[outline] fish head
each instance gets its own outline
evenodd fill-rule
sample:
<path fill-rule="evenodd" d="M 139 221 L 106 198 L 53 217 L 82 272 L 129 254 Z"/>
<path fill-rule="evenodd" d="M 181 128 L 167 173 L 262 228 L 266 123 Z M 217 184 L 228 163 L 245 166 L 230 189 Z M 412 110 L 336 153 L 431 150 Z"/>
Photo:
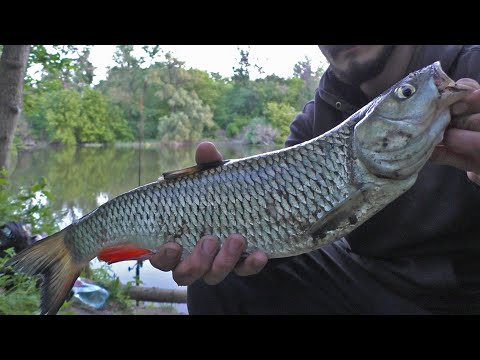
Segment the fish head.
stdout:
<path fill-rule="evenodd" d="M 418 173 L 430 157 L 436 145 L 442 141 L 444 132 L 450 121 L 450 106 L 465 97 L 468 93 L 465 88 L 459 86 L 443 71 L 438 61 L 417 71 L 411 73 L 369 103 L 364 117 L 356 124 L 354 132 L 354 148 L 359 159 L 371 173 L 381 178 L 404 179 Z"/>

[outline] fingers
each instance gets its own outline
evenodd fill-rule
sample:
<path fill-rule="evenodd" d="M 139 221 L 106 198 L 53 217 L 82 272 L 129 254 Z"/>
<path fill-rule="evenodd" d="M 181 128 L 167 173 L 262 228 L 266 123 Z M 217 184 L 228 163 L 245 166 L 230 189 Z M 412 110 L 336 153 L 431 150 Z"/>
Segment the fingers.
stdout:
<path fill-rule="evenodd" d="M 179 285 L 190 285 L 208 272 L 211 267 L 217 253 L 219 244 L 217 239 L 213 236 L 206 236 L 202 237 L 194 249 L 191 255 L 181 262 L 177 266 L 172 273 L 174 281 Z"/>
<path fill-rule="evenodd" d="M 211 269 L 207 272 L 203 278 L 206 283 L 212 285 L 217 284 L 220 282 L 232 271 L 239 260 L 246 246 L 246 242 L 242 236 L 237 234 L 231 234 L 222 246 L 214 260 Z"/>
<path fill-rule="evenodd" d="M 462 89 L 473 90 L 475 90 L 480 88 L 480 86 L 476 80 L 471 78 L 463 78 L 456 81 L 457 88 L 458 87 Z"/>
<path fill-rule="evenodd" d="M 443 144 L 448 147 L 451 151 L 465 156 L 472 159 L 476 159 L 480 160 L 480 132 L 452 128 L 446 131 L 445 134 Z"/>
<path fill-rule="evenodd" d="M 163 271 L 173 270 L 172 274 L 175 282 L 181 286 L 189 285 L 201 278 L 208 284 L 213 285 L 217 284 L 224 280 L 227 275 L 233 271 L 240 276 L 246 276 L 255 274 L 261 271 L 266 264 L 268 259 L 265 253 L 258 251 L 251 253 L 244 261 L 238 262 L 247 246 L 246 240 L 240 235 L 236 234 L 231 234 L 219 250 L 219 240 L 213 236 L 206 236 L 202 237 L 194 249 L 191 255 L 184 260 L 180 262 L 181 255 L 182 251 L 180 245 L 173 243 L 168 243 L 160 247 L 159 251 L 150 258 L 151 265 Z"/>
<path fill-rule="evenodd" d="M 472 171 L 476 173 L 480 173 L 480 132 L 471 131 L 453 128 L 446 131 L 442 145 L 436 147 L 432 155 L 431 160 L 439 164 L 454 166 L 462 170 L 468 171 Z"/>
<path fill-rule="evenodd" d="M 475 114 L 463 116 L 452 117 L 451 123 L 450 123 L 453 128 L 461 129 L 480 132 L 480 113 L 475 113 Z"/>
<path fill-rule="evenodd" d="M 438 164 L 452 166 L 462 170 L 466 171 L 470 170 L 471 166 L 471 162 L 466 158 L 464 156 L 454 152 L 447 147 L 443 146 L 438 146 L 434 151 L 431 158 L 432 161 Z"/>
<path fill-rule="evenodd" d="M 222 156 L 213 143 L 209 142 L 202 142 L 197 146 L 195 158 L 197 164 L 214 162 L 218 162 L 223 160 Z"/>
<path fill-rule="evenodd" d="M 182 252 L 181 246 L 177 244 L 172 242 L 168 242 L 160 247 L 156 254 L 152 255 L 149 260 L 152 265 L 160 270 L 165 271 L 169 271 L 173 269 L 177 265 L 180 260 Z"/>
<path fill-rule="evenodd" d="M 267 263 L 268 259 L 265 253 L 259 251 L 255 251 L 250 255 L 243 261 L 236 266 L 234 271 L 237 275 L 242 276 L 247 276 L 256 274 L 260 272 L 264 268 Z"/>
<path fill-rule="evenodd" d="M 474 91 L 469 95 L 462 100 L 452 105 L 452 115 L 456 116 L 459 115 L 464 115 L 478 113 L 480 112 L 480 89 L 476 88 L 478 89 Z"/>

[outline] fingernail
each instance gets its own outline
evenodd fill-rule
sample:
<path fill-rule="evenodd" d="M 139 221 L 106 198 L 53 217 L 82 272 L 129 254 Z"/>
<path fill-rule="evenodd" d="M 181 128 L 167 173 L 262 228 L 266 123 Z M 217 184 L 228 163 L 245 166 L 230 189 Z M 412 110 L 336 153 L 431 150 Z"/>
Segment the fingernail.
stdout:
<path fill-rule="evenodd" d="M 454 115 L 458 115 L 463 113 L 468 109 L 468 105 L 463 102 L 461 102 L 454 104 L 452 107 L 452 114 Z"/>
<path fill-rule="evenodd" d="M 213 239 L 212 239 L 209 238 L 204 240 L 201 247 L 203 252 L 208 255 L 212 255 L 216 252 L 217 246 L 217 242 Z"/>
<path fill-rule="evenodd" d="M 243 241 L 237 238 L 231 238 L 228 243 L 227 248 L 228 252 L 232 254 L 236 254 L 241 250 L 244 245 Z"/>

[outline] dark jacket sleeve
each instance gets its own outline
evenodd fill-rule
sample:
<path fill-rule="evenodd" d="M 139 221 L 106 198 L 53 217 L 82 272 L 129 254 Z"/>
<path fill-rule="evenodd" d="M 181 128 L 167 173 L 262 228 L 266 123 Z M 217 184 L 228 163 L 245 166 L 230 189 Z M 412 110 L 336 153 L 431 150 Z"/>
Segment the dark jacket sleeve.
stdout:
<path fill-rule="evenodd" d="M 290 133 L 285 143 L 286 147 L 292 146 L 303 142 L 313 138 L 313 132 L 314 110 L 314 101 L 312 100 L 305 105 L 301 113 L 298 114 L 290 125 Z"/>
<path fill-rule="evenodd" d="M 480 45 L 468 45 L 470 46 L 465 46 L 458 58 L 452 78 L 455 80 L 462 78 L 471 78 L 475 80 L 480 83 Z"/>

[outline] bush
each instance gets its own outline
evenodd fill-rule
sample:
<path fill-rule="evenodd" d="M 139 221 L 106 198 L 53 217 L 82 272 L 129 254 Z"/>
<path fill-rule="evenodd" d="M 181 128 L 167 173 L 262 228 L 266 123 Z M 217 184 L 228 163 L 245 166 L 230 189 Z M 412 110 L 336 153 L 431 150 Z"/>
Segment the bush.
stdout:
<path fill-rule="evenodd" d="M 259 144 L 264 145 L 269 145 L 274 143 L 279 140 L 279 130 L 275 129 L 269 124 L 268 125 L 265 119 L 266 118 L 258 117 L 253 119 L 246 129 L 245 139 L 245 143 L 257 145 Z"/>
<path fill-rule="evenodd" d="M 0 173 L 0 225 L 10 221 L 17 221 L 23 224 L 27 224 L 31 225 L 32 233 L 41 233 L 43 232 L 52 233 L 58 230 L 54 216 L 48 204 L 48 200 L 52 200 L 53 196 L 48 190 L 47 179 L 42 179 L 28 188 L 22 188 L 20 191 L 14 192 L 10 189 L 7 170 L 3 169 Z M 0 315 L 19 314 L 39 314 L 39 302 L 40 298 L 36 279 L 12 271 L 8 271 L 0 274 Z M 15 254 L 13 247 L 4 251 L 8 254 L 0 259 L 0 269 L 2 269 L 7 260 Z"/>
<path fill-rule="evenodd" d="M 46 179 L 42 178 L 36 183 L 27 188 L 22 188 L 18 191 L 14 192 L 10 189 L 10 185 L 8 179 L 8 173 L 4 168 L 0 173 L 0 225 L 10 221 L 16 221 L 21 223 L 30 225 L 32 233 L 53 233 L 59 230 L 56 224 L 56 220 L 49 206 L 49 202 L 53 200 L 54 196 L 49 190 L 48 184 Z"/>

